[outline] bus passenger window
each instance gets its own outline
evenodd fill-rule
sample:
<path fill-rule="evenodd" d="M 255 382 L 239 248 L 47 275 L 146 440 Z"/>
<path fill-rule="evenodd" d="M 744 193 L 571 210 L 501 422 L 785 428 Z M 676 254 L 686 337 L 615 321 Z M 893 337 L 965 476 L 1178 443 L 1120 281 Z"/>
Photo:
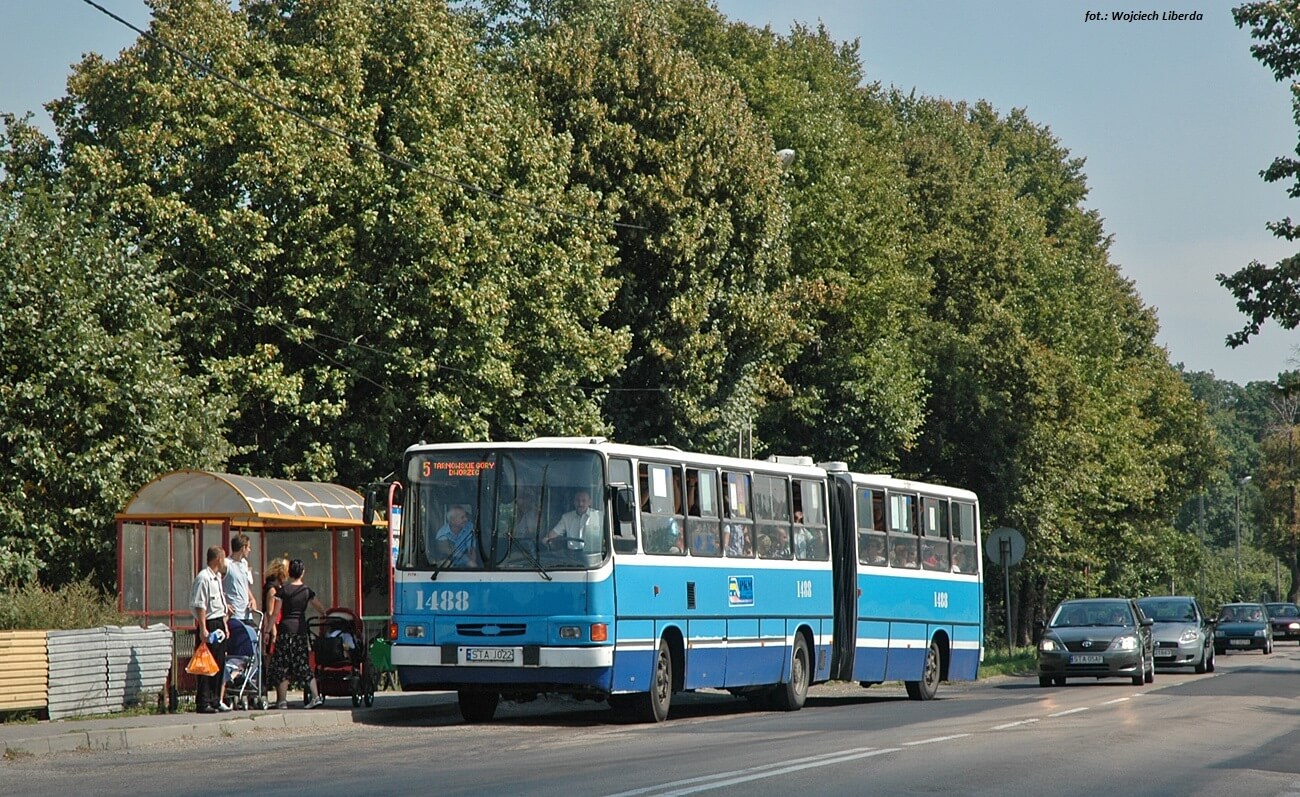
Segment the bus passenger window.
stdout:
<path fill-rule="evenodd" d="M 642 489 L 641 524 L 644 549 L 647 553 L 680 555 L 686 553 L 682 511 L 681 469 L 677 467 L 644 462 L 639 465 L 639 483 Z"/>
<path fill-rule="evenodd" d="M 686 474 L 686 493 L 687 507 L 686 526 L 687 538 L 692 555 L 707 556 L 718 556 L 722 553 L 718 506 L 717 475 L 714 471 L 687 469 Z"/>
<path fill-rule="evenodd" d="M 915 538 L 907 537 L 892 537 L 893 545 L 890 564 L 894 567 L 909 568 L 914 569 L 918 568 L 917 553 L 917 544 Z"/>
<path fill-rule="evenodd" d="M 723 476 L 724 482 L 723 504 L 724 508 L 724 519 L 722 527 L 722 544 L 724 555 L 731 557 L 752 557 L 754 548 L 753 543 L 753 528 L 750 512 L 750 477 L 748 473 L 725 472 Z"/>

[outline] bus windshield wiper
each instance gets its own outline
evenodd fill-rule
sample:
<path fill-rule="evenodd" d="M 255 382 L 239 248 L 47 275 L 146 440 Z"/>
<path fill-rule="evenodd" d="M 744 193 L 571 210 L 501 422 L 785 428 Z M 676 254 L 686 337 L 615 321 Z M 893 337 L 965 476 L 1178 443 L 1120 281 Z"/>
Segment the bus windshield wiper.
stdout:
<path fill-rule="evenodd" d="M 517 540 L 514 534 L 514 525 L 513 521 L 511 527 L 507 534 L 508 545 L 507 548 L 507 555 L 510 550 L 517 550 L 522 553 L 527 560 L 533 565 L 535 570 L 547 581 L 553 580 L 548 572 L 537 557 L 524 545 Z"/>

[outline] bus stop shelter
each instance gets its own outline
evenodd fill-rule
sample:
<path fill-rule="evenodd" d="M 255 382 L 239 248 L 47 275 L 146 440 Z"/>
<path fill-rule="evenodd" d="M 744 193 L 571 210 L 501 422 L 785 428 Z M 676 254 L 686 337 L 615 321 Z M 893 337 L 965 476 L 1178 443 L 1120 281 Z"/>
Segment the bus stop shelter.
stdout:
<path fill-rule="evenodd" d="M 363 585 L 363 557 L 362 536 L 362 496 L 354 490 L 335 484 L 262 478 L 184 469 L 163 475 L 141 488 L 117 517 L 118 540 L 118 582 L 121 610 L 146 625 L 162 622 L 178 630 L 194 627 L 189 595 L 195 574 L 205 564 L 206 549 L 215 544 L 230 552 L 230 539 L 241 532 L 250 538 L 249 561 L 260 606 L 261 585 L 267 563 L 277 558 L 301 559 L 306 567 L 305 581 L 327 607 L 346 607 L 362 617 L 368 604 L 387 612 L 387 572 Z M 375 530 L 377 553 L 382 556 L 388 546 Z M 383 595 L 366 598 L 366 589 L 382 589 Z"/>

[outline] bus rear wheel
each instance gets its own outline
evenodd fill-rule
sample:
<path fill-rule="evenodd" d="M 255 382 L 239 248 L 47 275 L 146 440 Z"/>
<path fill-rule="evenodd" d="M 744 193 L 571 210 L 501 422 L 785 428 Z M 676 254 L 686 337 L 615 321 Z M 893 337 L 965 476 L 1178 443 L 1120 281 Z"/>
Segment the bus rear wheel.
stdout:
<path fill-rule="evenodd" d="M 629 705 L 635 718 L 643 722 L 663 722 L 667 717 L 670 709 L 673 690 L 673 668 L 671 652 L 666 641 L 662 639 L 659 642 L 649 692 L 630 696 Z"/>
<path fill-rule="evenodd" d="M 792 653 L 790 677 L 789 681 L 774 688 L 770 696 L 773 707 L 782 711 L 796 711 L 802 708 L 806 701 L 811 677 L 810 655 L 803 635 L 796 634 Z"/>
<path fill-rule="evenodd" d="M 937 694 L 941 673 L 939 648 L 937 642 L 931 641 L 927 652 L 921 681 L 906 681 L 905 685 L 908 696 L 914 700 L 929 700 L 934 698 Z"/>
<path fill-rule="evenodd" d="M 491 721 L 498 706 L 500 697 L 498 693 L 463 689 L 458 691 L 458 706 L 463 719 L 468 723 L 483 723 Z"/>

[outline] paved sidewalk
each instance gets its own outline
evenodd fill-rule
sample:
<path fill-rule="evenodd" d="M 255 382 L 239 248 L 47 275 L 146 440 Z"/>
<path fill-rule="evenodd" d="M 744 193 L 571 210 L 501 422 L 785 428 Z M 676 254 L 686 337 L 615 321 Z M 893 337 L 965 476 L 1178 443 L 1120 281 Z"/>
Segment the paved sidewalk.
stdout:
<path fill-rule="evenodd" d="M 404 714 L 453 714 L 457 712 L 455 694 L 449 692 L 417 693 L 381 692 L 376 694 L 373 708 L 352 708 L 350 699 L 345 697 L 328 698 L 325 706 L 311 710 L 302 709 L 300 701 L 288 710 L 258 710 L 211 714 L 184 713 L 44 721 L 33 723 L 0 723 L 0 756 L 7 757 L 76 751 L 127 750 L 178 739 L 214 737 L 241 733 L 260 728 L 293 728 L 342 726 L 370 722 L 382 722 L 386 716 L 394 718 Z"/>

